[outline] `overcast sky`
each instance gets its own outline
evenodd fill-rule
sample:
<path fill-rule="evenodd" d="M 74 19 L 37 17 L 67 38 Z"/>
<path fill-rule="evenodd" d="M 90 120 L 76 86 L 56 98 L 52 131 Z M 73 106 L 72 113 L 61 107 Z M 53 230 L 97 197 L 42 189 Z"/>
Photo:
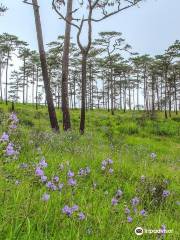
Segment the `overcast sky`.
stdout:
<path fill-rule="evenodd" d="M 180 0 L 147 0 L 140 5 L 140 8 L 134 7 L 109 19 L 95 25 L 93 31 L 93 38 L 97 37 L 97 33 L 101 31 L 113 31 L 113 30 L 122 32 L 126 42 L 133 46 L 133 50 L 142 54 L 148 53 L 152 55 L 160 54 L 172 43 L 177 39 L 180 39 Z M 6 5 L 9 9 L 5 16 L 0 17 L 0 33 L 6 32 L 17 35 L 20 39 L 28 42 L 33 49 L 37 48 L 36 36 L 34 22 L 32 7 L 29 5 L 22 3 L 22 0 L 0 0 L 0 2 Z M 46 43 L 56 39 L 57 36 L 64 33 L 64 22 L 58 19 L 57 14 L 52 9 L 51 4 L 51 0 L 39 0 L 44 38 Z M 75 29 L 73 32 L 73 36 L 75 36 Z"/>

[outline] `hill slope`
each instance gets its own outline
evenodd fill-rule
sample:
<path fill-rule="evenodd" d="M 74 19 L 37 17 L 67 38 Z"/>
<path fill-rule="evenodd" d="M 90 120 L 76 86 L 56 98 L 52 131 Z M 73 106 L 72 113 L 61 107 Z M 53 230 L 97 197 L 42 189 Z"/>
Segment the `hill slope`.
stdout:
<path fill-rule="evenodd" d="M 87 112 L 87 131 L 83 137 L 77 132 L 79 121 L 79 110 L 72 111 L 73 131 L 66 133 L 54 134 L 49 128 L 48 116 L 45 107 L 36 111 L 31 105 L 24 106 L 16 105 L 16 115 L 10 113 L 10 111 L 5 105 L 0 104 L 0 134 L 1 138 L 0 145 L 0 239 L 46 239 L 50 240 L 93 239 L 112 240 L 125 239 L 140 239 L 134 232 L 137 226 L 147 229 L 164 229 L 173 230 L 173 234 L 166 234 L 164 239 L 178 239 L 178 228 L 179 218 L 178 213 L 180 201 L 178 197 L 179 170 L 178 166 L 180 153 L 180 125 L 179 118 L 174 116 L 173 120 L 164 120 L 159 112 L 156 122 L 146 118 L 144 112 L 118 112 L 113 116 L 103 110 Z M 159 236 L 163 237 L 164 233 L 148 235 L 144 233 L 143 239 L 155 239 Z"/>

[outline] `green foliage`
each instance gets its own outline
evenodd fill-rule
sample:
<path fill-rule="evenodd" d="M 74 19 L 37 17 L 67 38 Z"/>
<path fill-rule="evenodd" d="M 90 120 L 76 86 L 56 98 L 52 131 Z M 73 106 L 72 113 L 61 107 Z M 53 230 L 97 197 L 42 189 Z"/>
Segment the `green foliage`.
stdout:
<path fill-rule="evenodd" d="M 79 110 L 71 111 L 73 127 L 72 131 L 65 133 L 61 130 L 60 134 L 52 133 L 49 125 L 47 109 L 43 107 L 36 111 L 34 106 L 17 104 L 16 110 L 20 119 L 20 125 L 18 131 L 11 136 L 11 140 L 21 147 L 19 160 L 8 162 L 0 161 L 0 199 L 1 203 L 0 210 L 0 239 L 40 239 L 57 240 L 88 239 L 97 240 L 140 239 L 134 233 L 134 229 L 138 226 L 149 229 L 159 229 L 163 223 L 169 229 L 173 229 L 174 233 L 166 235 L 166 239 L 178 239 L 179 220 L 178 211 L 179 205 L 177 205 L 179 188 L 178 162 L 180 153 L 179 135 L 176 130 L 179 126 L 179 121 L 171 120 L 164 121 L 160 112 L 155 122 L 148 118 L 142 112 L 128 113 L 117 112 L 113 117 L 109 112 L 95 110 L 87 112 L 87 129 L 85 135 L 81 136 L 77 131 L 79 123 Z M 60 181 L 66 183 L 67 179 L 67 172 L 70 168 L 77 175 L 80 168 L 90 167 L 91 171 L 90 175 L 85 177 L 76 177 L 78 185 L 74 192 L 68 185 L 60 192 L 48 192 L 51 196 L 49 201 L 44 203 L 41 199 L 43 194 L 48 191 L 46 187 L 42 185 L 34 173 L 35 167 L 43 154 L 49 166 L 44 170 L 49 179 L 56 175 L 60 176 Z M 81 223 L 75 218 L 68 218 L 62 214 L 62 208 L 66 205 L 78 204 L 87 217 Z M 104 173 L 101 169 L 101 162 L 108 158 L 113 159 L 114 174 Z M 7 131 L 7 107 L 2 104 L 0 114 L 3 124 L 0 125 L 0 133 Z M 117 206 L 112 206 L 111 201 L 119 188 L 124 192 Z M 131 199 L 137 196 L 140 200 L 136 214 L 131 204 Z M 127 223 L 127 217 L 124 211 L 125 207 L 130 207 L 133 223 Z M 157 235 L 144 234 L 142 239 L 157 239 Z M 171 193 L 167 198 L 163 198 L 162 194 L 165 189 Z M 139 212 L 144 208 L 147 212 L 147 217 L 142 217 Z M 28 163 L 29 169 L 20 168 L 21 163 Z M 63 162 L 65 170 L 61 171 L 59 167 Z M 157 154 L 155 160 L 151 156 L 152 152 Z M 145 175 L 145 181 L 141 180 L 141 175 Z M 57 111 L 59 120 L 61 118 L 60 111 Z M 0 154 L 3 155 L 1 144 Z M 18 180 L 20 184 L 14 184 Z"/>

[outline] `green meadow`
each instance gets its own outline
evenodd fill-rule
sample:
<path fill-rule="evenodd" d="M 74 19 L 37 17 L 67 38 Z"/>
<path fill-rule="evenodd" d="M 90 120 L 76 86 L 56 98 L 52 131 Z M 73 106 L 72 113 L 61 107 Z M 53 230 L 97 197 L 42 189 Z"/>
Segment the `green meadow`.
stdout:
<path fill-rule="evenodd" d="M 179 191 L 180 133 L 180 117 L 173 112 L 171 119 L 164 120 L 164 113 L 158 112 L 153 120 L 143 111 L 126 112 L 116 111 L 114 116 L 104 110 L 87 110 L 85 135 L 80 135 L 78 131 L 80 110 L 71 110 L 72 130 L 68 132 L 53 133 L 50 128 L 47 110 L 44 106 L 35 111 L 35 106 L 18 104 L 14 107 L 19 121 L 16 129 L 10 129 L 11 121 L 9 117 L 11 113 L 11 105 L 7 106 L 0 103 L 0 137 L 5 131 L 9 136 L 9 142 L 14 143 L 14 148 L 18 153 L 15 158 L 6 154 L 8 142 L 0 140 L 0 239 L 5 240 L 21 239 L 48 240 L 112 240 L 163 239 L 180 240 L 179 229 L 180 216 L 179 211 L 180 206 Z M 145 233 L 141 236 L 137 236 L 134 231 L 137 226 L 149 230 L 160 230 L 164 224 L 167 231 L 172 229 L 172 233 L 151 233 Z M 36 171 L 42 158 L 48 165 L 42 169 L 47 179 L 44 183 Z M 78 205 L 78 210 L 68 214 L 62 210 L 66 206 L 70 207 Z M 74 174 L 73 178 L 75 185 L 69 184 L 69 170 Z M 57 110 L 60 127 L 62 126 L 60 110 Z M 54 189 L 47 186 L 49 181 L 54 184 Z M 83 168 L 89 171 L 83 174 Z M 63 188 L 59 189 L 59 184 L 63 184 Z M 60 178 L 55 181 L 54 176 Z M 43 198 L 45 193 L 48 199 Z M 133 199 L 138 199 L 136 204 Z"/>

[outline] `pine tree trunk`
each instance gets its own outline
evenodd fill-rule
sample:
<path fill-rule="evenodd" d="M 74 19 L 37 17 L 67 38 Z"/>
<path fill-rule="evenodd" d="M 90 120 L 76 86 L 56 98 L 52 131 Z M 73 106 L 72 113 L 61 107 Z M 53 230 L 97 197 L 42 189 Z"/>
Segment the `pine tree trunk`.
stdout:
<path fill-rule="evenodd" d="M 6 106 L 8 103 L 8 76 L 9 62 L 9 53 L 10 55 L 9 50 L 7 55 L 6 70 L 6 79 L 5 86 L 6 84 L 5 92 L 5 96 Z"/>
<path fill-rule="evenodd" d="M 0 62 L 0 99 L 2 102 L 2 64 Z"/>
<path fill-rule="evenodd" d="M 80 128 L 80 133 L 82 134 L 84 133 L 85 125 L 85 118 L 86 102 L 86 70 L 87 60 L 87 56 L 86 54 L 82 54 L 82 75 L 81 92 L 81 111 Z"/>
<path fill-rule="evenodd" d="M 29 88 L 28 83 L 28 78 L 27 76 L 26 85 L 26 103 L 28 103 L 28 96 L 29 90 L 28 92 Z"/>
<path fill-rule="evenodd" d="M 130 79 L 129 81 L 129 87 L 128 85 L 129 89 L 129 110 L 131 110 L 131 88 Z"/>
<path fill-rule="evenodd" d="M 48 107 L 49 116 L 52 129 L 56 131 L 59 131 L 59 128 L 57 119 L 54 105 L 53 100 L 53 98 L 50 86 L 50 80 L 48 74 L 48 70 L 47 65 L 46 56 L 44 48 L 42 31 L 41 24 L 40 16 L 39 12 L 39 8 L 37 0 L 32 0 L 33 5 L 34 13 L 36 28 L 38 44 L 40 57 L 42 72 L 43 79 L 44 83 L 44 85 Z"/>
<path fill-rule="evenodd" d="M 175 109 L 176 115 L 178 115 L 178 111 L 177 102 L 177 90 L 176 81 L 176 77 L 174 74 L 174 97 L 175 105 Z"/>
<path fill-rule="evenodd" d="M 167 71 L 165 74 L 165 100 L 164 98 L 165 104 L 165 118 L 167 119 L 168 118 L 167 113 Z"/>
<path fill-rule="evenodd" d="M 137 108 L 139 111 L 139 72 L 137 75 Z"/>
<path fill-rule="evenodd" d="M 24 64 L 23 67 L 23 104 L 25 104 L 25 82 L 26 68 L 26 60 L 24 55 L 23 64 Z"/>
<path fill-rule="evenodd" d="M 74 81 L 73 85 L 74 91 L 73 89 L 74 93 L 74 108 L 76 108 L 76 77 L 74 75 L 73 81 Z"/>
<path fill-rule="evenodd" d="M 171 119 L 171 107 L 172 103 L 171 98 L 171 84 L 170 82 L 169 91 L 169 97 L 168 95 L 169 101 L 169 116 Z"/>
<path fill-rule="evenodd" d="M 35 74 L 35 70 L 33 66 L 33 71 L 32 84 L 32 104 L 34 104 L 34 88 Z"/>
<path fill-rule="evenodd" d="M 111 114 L 114 115 L 114 103 L 113 105 L 114 101 L 114 96 L 113 81 L 113 70 L 111 66 L 110 73 L 110 81 L 111 95 Z"/>
<path fill-rule="evenodd" d="M 38 108 L 38 91 L 39 77 L 39 71 L 37 67 L 36 78 L 36 111 Z"/>
<path fill-rule="evenodd" d="M 151 80 L 152 82 L 152 115 L 151 116 L 153 120 L 155 116 L 155 96 L 154 92 L 155 88 L 154 90 L 155 82 L 155 76 L 153 75 Z"/>
<path fill-rule="evenodd" d="M 120 76 L 119 85 L 119 89 L 120 97 L 119 95 L 120 106 L 120 110 L 122 110 L 122 87 L 121 78 Z"/>
<path fill-rule="evenodd" d="M 70 116 L 69 109 L 68 89 L 68 84 L 69 66 L 69 54 L 70 42 L 71 24 L 70 24 L 66 22 L 65 36 L 64 43 L 63 53 L 62 64 L 62 86 L 61 90 L 62 102 L 63 122 L 63 129 L 66 131 L 71 128 Z M 67 3 L 67 12 L 66 17 L 70 23 L 72 19 L 72 0 L 68 0 Z"/>

